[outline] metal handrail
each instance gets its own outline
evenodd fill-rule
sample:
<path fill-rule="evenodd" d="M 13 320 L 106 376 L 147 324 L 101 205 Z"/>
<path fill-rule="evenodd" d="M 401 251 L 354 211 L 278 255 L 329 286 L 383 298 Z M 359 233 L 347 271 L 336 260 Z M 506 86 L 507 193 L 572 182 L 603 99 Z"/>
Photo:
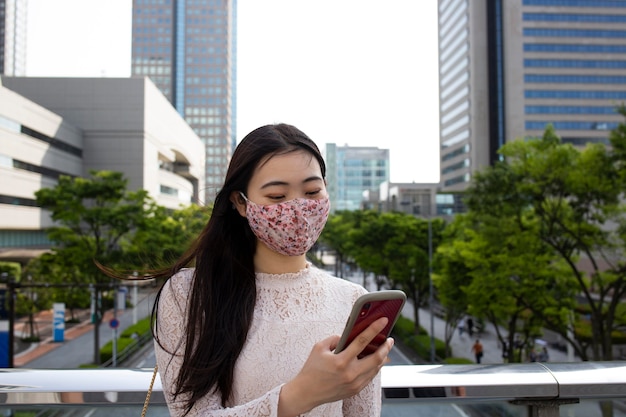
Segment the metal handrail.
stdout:
<path fill-rule="evenodd" d="M 559 400 L 608 399 L 626 398 L 626 361 L 600 362 L 551 363 L 444 365 L 413 365 L 385 366 L 382 370 L 382 383 L 385 400 L 419 401 L 443 399 L 455 401 L 477 400 L 508 401 L 516 400 L 551 401 Z M 52 369 L 17 369 L 0 369 L 0 404 L 48 404 L 52 403 L 111 404 L 111 398 L 115 398 L 115 404 L 142 404 L 152 376 L 152 368 L 124 369 L 120 368 Z M 163 403 L 162 386 L 158 377 L 154 383 L 152 403 Z M 83 395 L 66 395 L 71 393 Z"/>

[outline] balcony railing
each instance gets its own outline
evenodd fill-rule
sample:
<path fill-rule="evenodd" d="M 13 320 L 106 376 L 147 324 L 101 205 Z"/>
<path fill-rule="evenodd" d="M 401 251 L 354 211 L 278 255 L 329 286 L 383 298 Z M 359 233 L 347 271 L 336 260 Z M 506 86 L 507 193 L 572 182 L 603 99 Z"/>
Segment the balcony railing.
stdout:
<path fill-rule="evenodd" d="M 626 417 L 626 361 L 607 362 L 541 363 L 482 365 L 415 365 L 387 366 L 382 369 L 383 399 L 383 416 L 472 416 L 555 417 L 561 415 L 586 417 L 603 416 Z M 69 369 L 58 370 L 17 368 L 0 370 L 0 414 L 6 416 L 102 416 L 139 416 L 152 375 L 152 369 L 143 368 Z M 168 416 L 159 378 L 156 378 L 148 416 Z"/>

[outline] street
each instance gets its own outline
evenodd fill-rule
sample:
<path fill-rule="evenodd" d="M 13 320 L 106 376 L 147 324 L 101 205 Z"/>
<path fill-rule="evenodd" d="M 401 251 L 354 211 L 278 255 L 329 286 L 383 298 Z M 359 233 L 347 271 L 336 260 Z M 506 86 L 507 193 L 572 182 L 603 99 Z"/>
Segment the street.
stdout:
<path fill-rule="evenodd" d="M 40 332 L 43 340 L 39 343 L 34 343 L 22 352 L 16 353 L 14 361 L 16 367 L 22 367 L 42 369 L 55 369 L 75 368 L 81 365 L 93 363 L 94 347 L 94 338 L 93 326 L 88 321 L 79 325 L 84 329 L 79 336 L 71 340 L 67 339 L 60 343 L 52 342 L 48 334 L 50 330 L 45 322 L 40 325 Z M 116 319 L 120 322 L 116 331 L 110 327 L 109 323 L 112 313 L 107 312 L 99 328 L 99 343 L 101 347 L 113 339 L 115 333 L 120 333 L 135 322 L 149 316 L 154 302 L 154 288 L 148 286 L 140 291 L 136 309 L 130 308 L 123 310 L 118 310 Z M 21 331 L 16 329 L 15 334 L 16 339 L 20 337 Z"/>

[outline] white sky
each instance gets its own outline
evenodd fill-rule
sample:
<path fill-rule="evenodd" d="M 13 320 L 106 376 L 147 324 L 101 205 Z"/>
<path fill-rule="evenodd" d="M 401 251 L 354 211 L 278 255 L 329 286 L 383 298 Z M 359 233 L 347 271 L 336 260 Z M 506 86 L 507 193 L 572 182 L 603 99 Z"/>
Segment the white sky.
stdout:
<path fill-rule="evenodd" d="M 276 122 L 290 123 L 304 131 L 323 149 L 326 143 L 354 146 L 373 146 L 390 149 L 391 182 L 439 182 L 439 132 L 437 62 L 437 0 L 238 0 L 237 111 L 237 135 L 239 139 L 258 126 Z M 29 0 L 27 76 L 83 76 L 128 77 L 130 73 L 132 0 Z"/>

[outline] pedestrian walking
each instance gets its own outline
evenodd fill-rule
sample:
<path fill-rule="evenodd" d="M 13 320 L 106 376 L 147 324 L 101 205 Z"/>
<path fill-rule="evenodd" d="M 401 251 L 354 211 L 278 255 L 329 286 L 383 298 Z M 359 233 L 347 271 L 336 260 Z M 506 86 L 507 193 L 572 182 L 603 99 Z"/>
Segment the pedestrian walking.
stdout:
<path fill-rule="evenodd" d="M 465 328 L 465 319 L 463 318 L 461 318 L 458 323 L 457 326 L 460 338 L 461 336 L 462 338 Z"/>
<path fill-rule="evenodd" d="M 467 330 L 470 337 L 470 338 L 473 337 L 473 329 L 474 325 L 473 320 L 470 316 L 467 320 Z"/>
<path fill-rule="evenodd" d="M 476 363 L 480 364 L 484 353 L 483 350 L 483 345 L 481 344 L 479 339 L 476 339 L 476 341 L 473 345 L 471 349 L 475 356 L 476 362 Z"/>

